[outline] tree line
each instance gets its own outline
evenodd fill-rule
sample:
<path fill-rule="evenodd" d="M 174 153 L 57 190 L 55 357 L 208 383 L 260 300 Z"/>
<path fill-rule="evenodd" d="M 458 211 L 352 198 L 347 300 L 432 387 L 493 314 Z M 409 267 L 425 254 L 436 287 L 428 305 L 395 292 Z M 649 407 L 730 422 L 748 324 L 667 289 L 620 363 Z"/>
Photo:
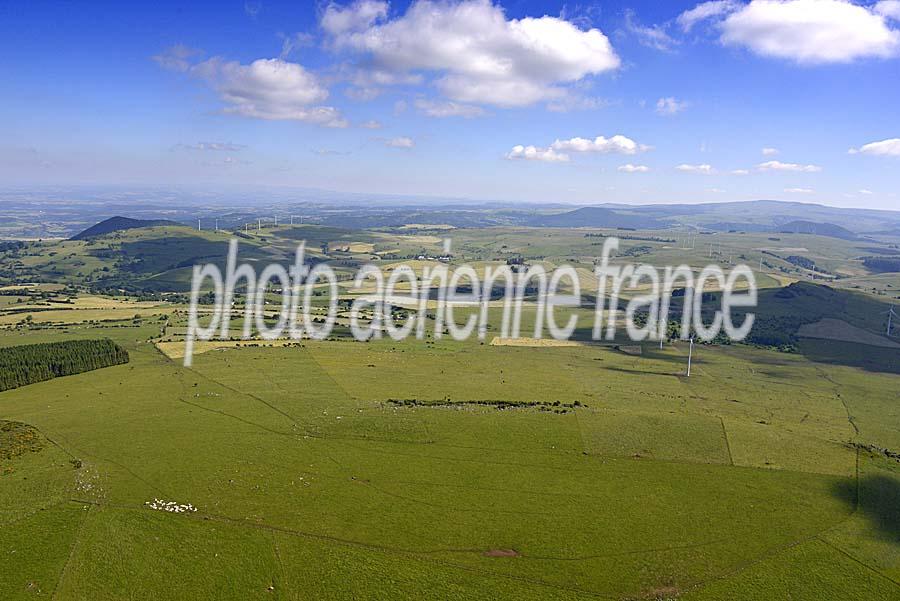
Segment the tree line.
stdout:
<path fill-rule="evenodd" d="M 6 390 L 62 376 L 71 375 L 114 365 L 127 363 L 129 359 L 128 352 L 110 339 L 88 339 L 14 346 L 0 349 L 0 391 Z"/>

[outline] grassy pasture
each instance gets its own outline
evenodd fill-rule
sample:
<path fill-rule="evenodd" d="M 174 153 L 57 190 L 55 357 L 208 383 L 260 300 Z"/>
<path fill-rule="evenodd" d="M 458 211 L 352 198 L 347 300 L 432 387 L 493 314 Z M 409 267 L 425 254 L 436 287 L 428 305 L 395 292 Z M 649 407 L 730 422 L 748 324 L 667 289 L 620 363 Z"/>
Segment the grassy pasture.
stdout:
<path fill-rule="evenodd" d="M 144 341 L 156 330 L 149 325 L 102 332 L 129 346 L 131 364 L 41 383 L 0 394 L 4 418 L 32 424 L 57 444 L 9 461 L 14 470 L 0 477 L 2 550 L 16 559 L 0 579 L 2 598 L 28 598 L 36 590 L 62 598 L 395 598 L 524 599 L 727 598 L 752 585 L 758 598 L 841 599 L 890 598 L 900 569 L 890 496 L 900 480 L 895 462 L 860 453 L 860 503 L 855 502 L 857 454 L 848 441 L 900 447 L 900 416 L 894 417 L 896 377 L 814 364 L 802 357 L 740 347 L 699 348 L 691 379 L 680 376 L 685 350 L 681 344 L 632 356 L 608 347 L 494 347 L 468 342 L 309 342 L 293 347 L 238 348 L 198 355 L 188 371 Z M 473 400 L 578 401 L 584 405 L 559 412 L 454 403 Z M 185 515 L 153 511 L 144 504 L 155 498 L 193 503 L 199 512 Z M 90 334 L 90 326 L 71 331 L 51 330 L 31 333 L 45 340 Z M 436 406 L 391 406 L 390 398 L 444 401 Z M 514 549 L 514 557 L 491 557 L 491 550 Z"/>
<path fill-rule="evenodd" d="M 900 463 L 890 453 L 900 451 L 897 350 L 836 340 L 802 339 L 799 353 L 778 353 L 742 345 L 695 347 L 692 377 L 684 377 L 687 344 L 619 344 L 490 345 L 500 331 L 502 307 L 491 306 L 486 340 L 459 342 L 429 334 L 424 340 L 354 342 L 342 313 L 334 341 L 208 342 L 188 370 L 178 360 L 187 318 L 183 306 L 79 295 L 67 306 L 16 293 L 0 302 L 0 346 L 108 336 L 128 349 L 131 363 L 0 392 L 0 420 L 27 425 L 0 433 L 0 599 L 512 599 L 853 600 L 892 599 L 900 595 Z M 794 234 L 719 234 L 703 236 L 656 230 L 624 234 L 677 241 L 625 240 L 616 263 L 635 261 L 661 265 L 769 261 L 758 280 L 766 288 L 809 277 L 776 255 L 805 254 L 830 271 L 848 275 L 834 285 L 875 287 L 864 295 L 775 297 L 776 290 L 763 291 L 767 315 L 837 318 L 874 334 L 884 328 L 879 311 L 895 280 L 864 272 L 861 243 Z M 126 232 L 98 241 L 40 243 L 19 259 L 27 272 L 65 282 L 83 281 L 83 274 L 145 282 L 161 290 L 184 289 L 190 269 L 167 255 L 167 239 L 178 238 L 180 259 L 211 260 L 229 234 L 177 228 Z M 403 234 L 307 226 L 250 231 L 241 241 L 241 255 L 256 262 L 290 261 L 296 241 L 306 239 L 310 256 L 323 259 L 323 244 L 342 275 L 379 254 L 388 267 L 404 256 L 440 253 L 443 231 L 413 229 Z M 454 263 L 472 262 L 479 271 L 518 255 L 549 267 L 573 263 L 587 286 L 602 242 L 597 230 L 494 228 L 452 230 Z M 198 511 L 176 515 L 148 507 L 154 499 L 194 504 Z M 593 314 L 581 308 L 576 339 L 589 337 Z M 537 311 L 531 302 L 523 308 L 522 335 L 529 335 Z M 24 316 L 17 304 L 33 310 L 33 326 L 13 328 Z M 115 265 L 119 250 L 134 262 L 127 274 Z M 312 299 L 320 315 L 326 299 Z M 457 322 L 473 311 L 457 309 Z"/>

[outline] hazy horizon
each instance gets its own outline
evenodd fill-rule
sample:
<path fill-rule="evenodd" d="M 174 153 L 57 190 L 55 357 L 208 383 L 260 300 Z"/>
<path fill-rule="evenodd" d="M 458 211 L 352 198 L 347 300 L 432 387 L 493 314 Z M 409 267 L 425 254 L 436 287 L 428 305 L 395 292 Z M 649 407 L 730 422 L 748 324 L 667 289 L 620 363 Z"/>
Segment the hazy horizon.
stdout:
<path fill-rule="evenodd" d="M 893 115 L 899 89 L 896 74 L 900 45 L 900 6 L 892 0 L 854 4 L 838 0 L 578 4 L 556 1 L 347 1 L 324 3 L 240 2 L 229 5 L 88 5 L 73 7 L 11 1 L 0 26 L 0 48 L 10 59 L 0 88 L 6 100 L 0 119 L 6 134 L 0 144 L 0 181 L 6 183 L 201 186 L 293 186 L 349 193 L 517 202 L 667 204 L 765 199 L 822 203 L 834 206 L 888 209 L 898 204 L 896 166 L 900 156 L 900 136 Z"/>

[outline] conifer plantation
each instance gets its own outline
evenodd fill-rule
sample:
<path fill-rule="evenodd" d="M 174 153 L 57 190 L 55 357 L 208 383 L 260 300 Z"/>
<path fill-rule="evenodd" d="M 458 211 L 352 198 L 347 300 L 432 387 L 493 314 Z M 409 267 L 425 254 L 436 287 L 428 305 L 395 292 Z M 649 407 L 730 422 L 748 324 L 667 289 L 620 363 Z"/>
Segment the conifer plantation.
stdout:
<path fill-rule="evenodd" d="M 127 363 L 129 359 L 127 351 L 109 339 L 92 339 L 14 346 L 0 349 L 0 391 L 11 389 L 61 376 L 71 375 L 114 365 Z"/>

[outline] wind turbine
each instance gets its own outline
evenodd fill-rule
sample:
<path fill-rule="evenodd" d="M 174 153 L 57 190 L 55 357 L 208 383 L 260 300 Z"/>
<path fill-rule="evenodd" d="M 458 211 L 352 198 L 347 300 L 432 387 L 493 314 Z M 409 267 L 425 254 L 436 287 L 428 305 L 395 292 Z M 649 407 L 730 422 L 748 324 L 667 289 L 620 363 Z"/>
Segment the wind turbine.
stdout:
<path fill-rule="evenodd" d="M 686 377 L 690 377 L 691 372 L 692 358 L 692 352 L 694 344 L 694 340 L 692 336 L 690 339 L 689 354 L 687 368 Z"/>
<path fill-rule="evenodd" d="M 896 313 L 894 310 L 894 306 L 892 304 L 889 311 L 885 312 L 888 316 L 886 335 L 890 338 L 892 331 L 892 318 L 898 315 Z"/>

